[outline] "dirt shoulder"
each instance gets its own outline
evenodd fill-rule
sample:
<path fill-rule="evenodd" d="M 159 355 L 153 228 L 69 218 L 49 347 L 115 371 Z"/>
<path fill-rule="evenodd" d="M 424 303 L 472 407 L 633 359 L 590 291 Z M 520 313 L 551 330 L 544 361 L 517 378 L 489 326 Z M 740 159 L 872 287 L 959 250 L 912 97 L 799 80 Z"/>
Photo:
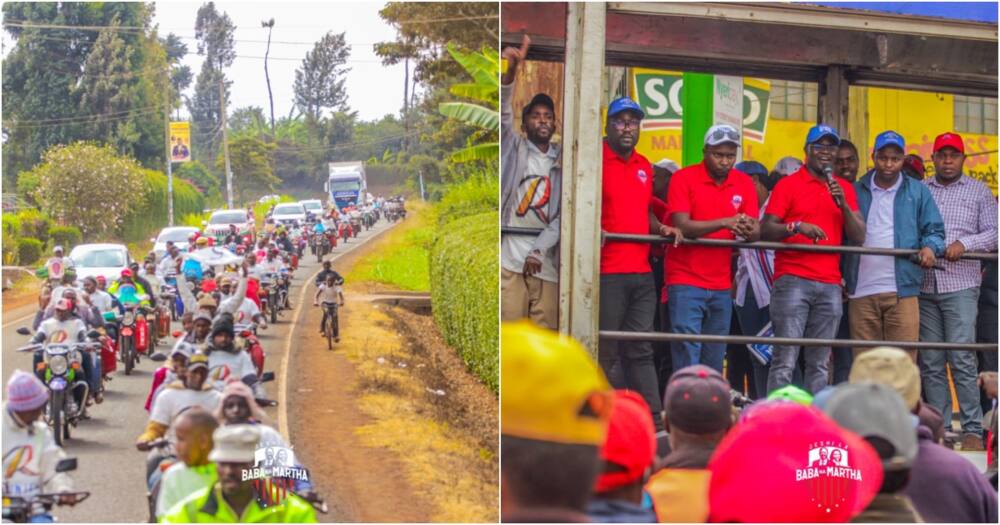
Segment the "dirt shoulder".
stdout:
<path fill-rule="evenodd" d="M 371 294 L 393 291 L 388 286 L 353 282 L 346 287 L 347 306 L 341 310 L 342 339 L 331 352 L 317 330 L 322 315 L 317 309 L 308 308 L 294 337 L 288 384 L 289 431 L 298 454 L 309 467 L 321 493 L 327 496 L 339 519 L 373 522 L 496 522 L 498 518 L 498 404 L 496 396 L 467 372 L 455 351 L 445 346 L 430 317 L 370 302 Z M 334 267 L 344 275 L 357 260 L 379 249 L 379 239 L 336 260 Z"/>

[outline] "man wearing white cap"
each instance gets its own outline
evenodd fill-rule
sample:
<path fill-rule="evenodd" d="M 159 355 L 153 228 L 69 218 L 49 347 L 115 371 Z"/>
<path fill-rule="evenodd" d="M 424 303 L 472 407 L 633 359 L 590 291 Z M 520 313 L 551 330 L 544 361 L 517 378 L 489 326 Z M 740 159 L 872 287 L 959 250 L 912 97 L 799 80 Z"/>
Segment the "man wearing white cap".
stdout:
<path fill-rule="evenodd" d="M 66 457 L 64 451 L 56 444 L 51 431 L 41 418 L 48 399 L 48 388 L 33 375 L 17 369 L 8 381 L 3 413 L 3 482 L 4 496 L 29 497 L 39 493 L 68 492 L 72 490 L 72 479 L 65 473 L 56 472 L 57 463 Z M 60 504 L 72 504 L 76 502 L 74 496 L 68 495 L 60 499 Z M 45 516 L 35 516 L 41 519 Z"/>
<path fill-rule="evenodd" d="M 208 488 L 199 491 L 185 499 L 167 511 L 160 522 L 167 523 L 307 523 L 317 522 L 315 512 L 310 504 L 294 494 L 289 494 L 278 503 L 266 507 L 262 506 L 252 479 L 244 479 L 244 473 L 254 468 L 256 451 L 260 438 L 258 430 L 250 425 L 230 425 L 219 427 L 213 434 L 214 447 L 208 459 L 216 464 L 218 481 Z"/>
<path fill-rule="evenodd" d="M 760 237 L 758 194 L 750 176 L 734 168 L 740 143 L 739 131 L 728 125 L 716 125 L 709 129 L 704 138 L 703 162 L 682 169 L 672 177 L 668 203 L 671 222 L 682 231 L 685 237 L 728 240 L 741 239 L 756 241 Z M 672 330 L 676 333 L 723 335 L 729 334 L 732 306 L 730 291 L 732 287 L 731 269 L 732 249 L 690 245 L 682 245 L 666 251 L 665 278 L 670 308 L 669 316 Z M 703 364 L 722 372 L 725 353 L 725 343 L 674 342 L 671 349 L 674 370 L 697 364 Z"/>

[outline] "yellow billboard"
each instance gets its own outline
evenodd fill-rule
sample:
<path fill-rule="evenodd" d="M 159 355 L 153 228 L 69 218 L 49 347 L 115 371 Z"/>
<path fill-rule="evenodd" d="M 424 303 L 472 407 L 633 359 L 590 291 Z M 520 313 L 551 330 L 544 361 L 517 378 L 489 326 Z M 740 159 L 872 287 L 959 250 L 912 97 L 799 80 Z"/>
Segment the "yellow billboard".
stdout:
<path fill-rule="evenodd" d="M 186 162 L 191 160 L 190 143 L 190 122 L 182 121 L 184 122 L 170 122 L 169 128 L 170 136 L 170 143 L 169 147 L 171 154 L 171 162 Z"/>

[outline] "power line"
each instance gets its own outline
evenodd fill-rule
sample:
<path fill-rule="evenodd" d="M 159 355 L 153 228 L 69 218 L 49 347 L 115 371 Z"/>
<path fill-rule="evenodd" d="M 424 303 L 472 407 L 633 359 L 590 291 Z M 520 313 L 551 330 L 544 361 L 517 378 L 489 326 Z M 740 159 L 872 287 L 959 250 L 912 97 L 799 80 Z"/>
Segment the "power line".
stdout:
<path fill-rule="evenodd" d="M 4 21 L 2 25 L 27 29 L 85 30 L 94 31 L 101 31 L 105 29 L 110 29 L 133 32 L 151 30 L 154 28 L 139 26 L 125 26 L 99 25 L 83 26 L 37 23 L 33 23 L 21 20 L 14 20 L 12 21 Z M 460 16 L 454 17 L 419 19 L 395 21 L 387 21 L 388 24 L 402 25 L 477 20 L 498 19 L 500 14 L 492 15 Z M 287 27 L 314 28 L 322 28 L 325 26 L 284 26 Z"/>
<path fill-rule="evenodd" d="M 75 121 L 84 121 L 90 119 L 104 117 L 112 117 L 125 114 L 146 112 L 152 110 L 162 110 L 163 106 L 162 104 L 140 108 L 136 108 L 103 114 L 95 115 L 89 115 L 70 117 L 61 117 L 49 119 L 42 119 L 18 121 L 17 125 L 28 124 L 45 124 L 52 123 L 69 124 Z"/>
<path fill-rule="evenodd" d="M 416 132 L 409 133 L 395 136 L 386 137 L 378 140 L 358 143 L 349 143 L 332 146 L 302 147 L 279 147 L 276 151 L 287 152 L 327 151 L 334 151 L 338 150 L 371 145 L 403 139 L 412 136 L 420 134 Z"/>

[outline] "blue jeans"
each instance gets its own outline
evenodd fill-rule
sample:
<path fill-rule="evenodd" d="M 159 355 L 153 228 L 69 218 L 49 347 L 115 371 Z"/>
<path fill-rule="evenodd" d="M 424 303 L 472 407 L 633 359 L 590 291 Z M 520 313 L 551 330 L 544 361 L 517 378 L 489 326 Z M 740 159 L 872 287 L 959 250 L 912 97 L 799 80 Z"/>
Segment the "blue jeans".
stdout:
<path fill-rule="evenodd" d="M 841 285 L 804 279 L 793 275 L 782 275 L 773 285 L 770 307 L 771 318 L 776 337 L 832 339 L 836 335 L 843 307 Z M 800 346 L 775 345 L 767 385 L 768 393 L 792 383 L 794 369 L 800 352 Z M 814 395 L 827 386 L 829 381 L 829 365 L 831 346 L 819 347 L 807 347 L 805 351 L 805 387 Z"/>
<path fill-rule="evenodd" d="M 669 301 L 669 316 L 672 330 L 676 333 L 688 334 L 729 335 L 732 312 L 732 300 L 728 290 L 716 291 L 685 285 L 670 285 L 667 289 Z M 722 372 L 726 343 L 685 342 L 671 342 L 671 352 L 674 371 L 691 365 L 702 364 Z"/>
<path fill-rule="evenodd" d="M 46 513 L 47 514 L 41 514 L 29 517 L 28 523 L 55 523 L 54 519 L 51 515 Z"/>
<path fill-rule="evenodd" d="M 939 410 L 943 416 L 945 429 L 952 430 L 952 404 L 946 371 L 946 363 L 950 367 L 959 403 L 961 424 L 964 433 L 982 434 L 982 411 L 977 383 L 977 357 L 973 351 L 920 350 L 919 357 L 923 392 L 928 404 Z M 927 342 L 975 343 L 979 288 L 970 288 L 956 292 L 937 294 L 923 294 L 919 295 L 920 313 L 920 341 Z"/>

